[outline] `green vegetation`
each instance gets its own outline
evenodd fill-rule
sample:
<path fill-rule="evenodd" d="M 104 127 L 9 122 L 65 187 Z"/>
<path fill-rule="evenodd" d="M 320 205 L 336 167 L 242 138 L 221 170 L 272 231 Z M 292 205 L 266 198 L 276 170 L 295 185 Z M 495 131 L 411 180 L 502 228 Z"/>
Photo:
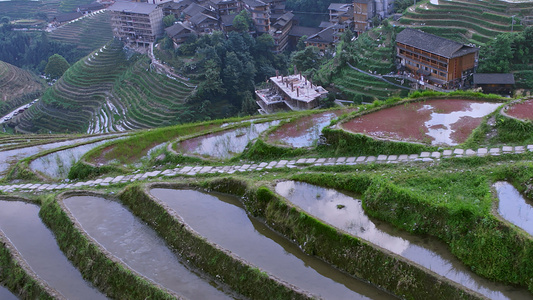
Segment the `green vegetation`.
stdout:
<path fill-rule="evenodd" d="M 83 275 L 85 279 L 89 280 L 105 294 L 110 297 L 116 299 L 173 299 L 175 298 L 144 279 L 137 276 L 120 264 L 112 260 L 103 253 L 101 248 L 90 241 L 74 224 L 64 211 L 58 201 L 62 201 L 62 197 L 58 200 L 54 199 L 54 194 L 44 199 L 41 209 L 39 214 L 43 221 L 55 234 L 58 245 L 68 258 L 80 271 Z M 61 196 L 77 195 L 74 193 Z"/>
<path fill-rule="evenodd" d="M 25 299 L 35 299 L 50 300 L 55 298 L 46 292 L 45 288 L 38 283 L 36 279 L 27 274 L 26 272 L 13 256 L 12 251 L 16 251 L 12 246 L 8 246 L 4 236 L 0 234 L 0 281 L 16 295 Z"/>
<path fill-rule="evenodd" d="M 25 103 L 29 102 L 39 96 L 44 89 L 43 84 L 38 78 L 29 72 L 16 67 L 10 64 L 0 61 L 0 94 L 2 95 L 2 99 L 0 99 L 0 116 L 6 113 L 11 109 Z"/>
<path fill-rule="evenodd" d="M 48 62 L 45 68 L 44 73 L 52 79 L 57 79 L 63 75 L 70 66 L 68 62 L 60 55 L 59 54 L 55 54 L 51 56 L 50 56 L 48 60 Z"/>
<path fill-rule="evenodd" d="M 413 7 L 407 9 L 400 20 L 400 23 L 422 29 L 425 31 L 449 38 L 465 43 L 473 43 L 479 45 L 484 45 L 492 40 L 499 34 L 513 31 L 517 32 L 525 29 L 520 23 L 522 16 L 528 15 L 533 6 L 531 3 L 511 3 L 497 0 L 493 1 L 483 1 L 461 0 L 459 1 L 441 1 L 437 4 L 422 2 Z M 516 16 L 513 23 L 512 15 Z"/>
<path fill-rule="evenodd" d="M 113 37 L 111 25 L 111 14 L 107 11 L 90 16 L 88 16 L 71 23 L 65 24 L 54 30 L 50 34 L 50 39 L 69 44 L 76 45 L 76 47 L 86 55 L 108 43 Z"/>
<path fill-rule="evenodd" d="M 132 185 L 125 189 L 119 196 L 121 200 L 131 211 L 154 229 L 166 241 L 169 246 L 177 251 L 182 259 L 189 262 L 195 267 L 204 271 L 214 278 L 219 278 L 219 280 L 231 287 L 234 291 L 251 299 L 308 299 L 306 295 L 296 291 L 281 283 L 255 268 L 246 264 L 228 253 L 220 250 L 203 238 L 188 230 L 180 220 L 170 214 L 161 205 L 157 203 L 138 185 Z"/>

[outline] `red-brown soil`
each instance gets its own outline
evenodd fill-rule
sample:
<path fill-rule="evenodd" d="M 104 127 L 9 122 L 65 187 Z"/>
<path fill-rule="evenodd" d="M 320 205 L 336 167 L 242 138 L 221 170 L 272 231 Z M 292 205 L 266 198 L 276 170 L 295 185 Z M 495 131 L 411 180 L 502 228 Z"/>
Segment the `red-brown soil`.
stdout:
<path fill-rule="evenodd" d="M 514 104 L 507 109 L 506 114 L 510 116 L 515 118 L 527 120 L 532 120 L 533 122 L 533 99 L 530 99 L 523 102 Z"/>

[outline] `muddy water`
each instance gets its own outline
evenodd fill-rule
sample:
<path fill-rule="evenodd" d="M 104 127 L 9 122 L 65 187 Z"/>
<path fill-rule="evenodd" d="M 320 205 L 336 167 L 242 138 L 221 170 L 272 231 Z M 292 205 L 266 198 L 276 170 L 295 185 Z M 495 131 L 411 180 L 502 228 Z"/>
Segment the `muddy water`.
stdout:
<path fill-rule="evenodd" d="M 352 132 L 365 134 L 372 137 L 410 142 L 420 142 L 435 145 L 457 145 L 464 142 L 475 128 L 481 123 L 483 117 L 494 111 L 501 103 L 497 103 L 455 99 L 446 99 L 444 100 L 432 100 L 399 105 L 358 117 L 341 125 L 345 129 Z"/>
<path fill-rule="evenodd" d="M 233 196 L 215 193 L 209 194 L 191 190 L 158 189 L 151 189 L 151 194 L 166 204 L 180 215 L 188 225 L 211 242 L 217 244 L 241 257 L 262 270 L 307 291 L 326 299 L 389 299 L 394 298 L 370 285 L 355 279 L 335 269 L 323 262 L 304 253 L 294 244 L 272 231 L 262 223 L 248 216 L 237 198 Z"/>
<path fill-rule="evenodd" d="M 92 149 L 103 144 L 117 139 L 110 139 L 104 141 L 83 145 L 48 154 L 32 161 L 29 166 L 31 170 L 40 172 L 53 178 L 58 178 L 62 179 L 67 178 L 70 168 L 86 153 Z"/>
<path fill-rule="evenodd" d="M 18 298 L 11 293 L 8 289 L 0 285 L 0 299 L 5 300 L 17 300 Z"/>
<path fill-rule="evenodd" d="M 39 209 L 37 205 L 16 201 L 8 201 L 0 200 L 0 228 L 18 251 L 22 257 L 36 274 L 68 299 L 107 299 L 101 293 L 84 281 L 80 273 L 68 260 L 60 250 L 52 233 L 41 221 L 38 215 Z"/>
<path fill-rule="evenodd" d="M 496 190 L 499 201 L 498 213 L 505 219 L 519 227 L 531 235 L 533 235 L 533 204 L 530 200 L 526 200 L 512 185 L 506 182 L 496 182 L 494 186 Z"/>
<path fill-rule="evenodd" d="M 432 239 L 418 237 L 397 230 L 380 222 L 370 220 L 364 212 L 360 200 L 333 190 L 320 187 L 300 182 L 287 181 L 276 184 L 275 191 L 308 213 L 328 223 L 353 235 L 373 243 L 408 259 L 458 283 L 482 294 L 492 299 L 531 299 L 532 295 L 528 291 L 513 288 L 491 282 L 476 275 L 471 272 L 447 250 L 447 246 Z"/>
<path fill-rule="evenodd" d="M 356 109 L 346 109 L 344 110 L 329 111 L 302 117 L 295 121 L 283 125 L 278 128 L 268 136 L 268 141 L 272 143 L 275 142 L 280 142 L 296 148 L 306 147 L 310 147 L 314 145 L 318 139 L 321 133 L 323 128 L 330 124 L 331 120 L 341 115 L 341 114 L 350 112 Z"/>
<path fill-rule="evenodd" d="M 201 136 L 184 141 L 177 144 L 176 149 L 179 152 L 187 154 L 192 154 L 204 156 L 208 156 L 225 159 L 242 152 L 250 141 L 256 138 L 264 131 L 270 127 L 279 124 L 280 121 L 271 121 L 273 122 L 257 123 L 253 123 L 249 126 Z"/>
<path fill-rule="evenodd" d="M 189 299 L 231 299 L 228 295 L 216 289 L 213 284 L 201 278 L 179 262 L 174 253 L 170 251 L 163 240 L 149 227 L 145 225 L 123 206 L 117 202 L 94 196 L 78 196 L 65 199 L 64 203 L 68 209 L 87 233 L 98 243 L 132 269 L 153 281 Z"/>
<path fill-rule="evenodd" d="M 533 99 L 529 99 L 529 100 L 519 103 L 514 104 L 507 109 L 506 114 L 513 117 L 526 120 L 533 120 Z"/>

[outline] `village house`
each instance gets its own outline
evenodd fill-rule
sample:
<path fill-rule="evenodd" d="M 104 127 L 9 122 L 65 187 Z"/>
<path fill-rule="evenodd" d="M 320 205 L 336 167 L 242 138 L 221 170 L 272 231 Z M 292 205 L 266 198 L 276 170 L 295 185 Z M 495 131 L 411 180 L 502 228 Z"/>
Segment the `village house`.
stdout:
<path fill-rule="evenodd" d="M 162 19 L 163 19 L 162 7 L 154 4 L 135 2 L 121 2 L 118 1 L 107 9 L 111 12 L 111 17 L 114 36 L 128 43 L 135 44 L 139 46 L 147 46 L 155 41 L 159 37 L 163 35 L 164 31 Z"/>
<path fill-rule="evenodd" d="M 481 88 L 484 93 L 494 93 L 508 95 L 512 93 L 514 87 L 515 81 L 513 73 L 478 73 L 473 75 L 473 80 L 474 88 Z"/>
<path fill-rule="evenodd" d="M 270 30 L 270 5 L 260 0 L 243 0 L 243 7 L 249 11 L 255 27 L 257 34 L 268 33 Z"/>
<path fill-rule="evenodd" d="M 418 30 L 407 28 L 397 34 L 396 41 L 397 58 L 399 63 L 398 69 L 417 80 L 423 85 L 427 83 L 446 89 L 457 88 L 462 87 L 474 72 L 477 65 L 479 48 L 465 45 L 461 43 L 440 37 Z"/>
<path fill-rule="evenodd" d="M 284 51 L 287 47 L 289 43 L 289 34 L 292 27 L 294 15 L 289 11 L 278 18 L 272 25 L 269 34 L 274 38 L 275 46 L 275 52 L 280 52 Z"/>
<path fill-rule="evenodd" d="M 261 107 L 260 112 L 263 114 L 267 114 L 282 110 L 295 110 L 293 111 L 314 109 L 320 105 L 319 101 L 327 96 L 327 90 L 320 86 L 317 86 L 300 74 L 285 76 L 281 75 L 269 78 L 270 88 L 266 89 L 256 90 L 257 104 Z"/>
<path fill-rule="evenodd" d="M 196 32 L 191 28 L 185 24 L 181 22 L 176 22 L 175 24 L 165 29 L 165 32 L 167 36 L 171 38 L 176 45 L 179 45 L 186 41 L 191 35 L 196 35 Z"/>

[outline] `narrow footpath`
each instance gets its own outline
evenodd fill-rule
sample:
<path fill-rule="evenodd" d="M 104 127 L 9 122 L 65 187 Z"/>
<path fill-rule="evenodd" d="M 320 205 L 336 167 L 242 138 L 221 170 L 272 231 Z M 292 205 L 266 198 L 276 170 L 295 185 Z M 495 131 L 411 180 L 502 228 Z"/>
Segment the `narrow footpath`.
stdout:
<path fill-rule="evenodd" d="M 51 184 L 34 183 L 7 185 L 0 185 L 0 191 L 7 193 L 18 192 L 34 192 L 71 189 L 76 189 L 84 187 L 106 186 L 124 183 L 147 180 L 159 177 L 159 178 L 179 176 L 194 176 L 200 174 L 232 174 L 238 172 L 248 172 L 268 170 L 284 168 L 294 168 L 303 169 L 314 166 L 353 165 L 373 163 L 391 163 L 422 162 L 433 162 L 454 157 L 491 156 L 495 156 L 503 154 L 519 154 L 528 151 L 533 153 L 533 145 L 526 146 L 503 146 L 499 148 L 480 148 L 476 151 L 469 149 L 462 149 L 446 150 L 434 152 L 424 152 L 417 154 L 365 156 L 353 157 L 323 158 L 303 158 L 296 160 L 286 160 L 226 166 L 178 166 L 172 169 L 167 169 L 163 171 L 158 170 L 144 173 L 136 173 L 128 175 L 122 175 L 114 177 L 102 177 L 94 180 L 64 183 Z"/>

